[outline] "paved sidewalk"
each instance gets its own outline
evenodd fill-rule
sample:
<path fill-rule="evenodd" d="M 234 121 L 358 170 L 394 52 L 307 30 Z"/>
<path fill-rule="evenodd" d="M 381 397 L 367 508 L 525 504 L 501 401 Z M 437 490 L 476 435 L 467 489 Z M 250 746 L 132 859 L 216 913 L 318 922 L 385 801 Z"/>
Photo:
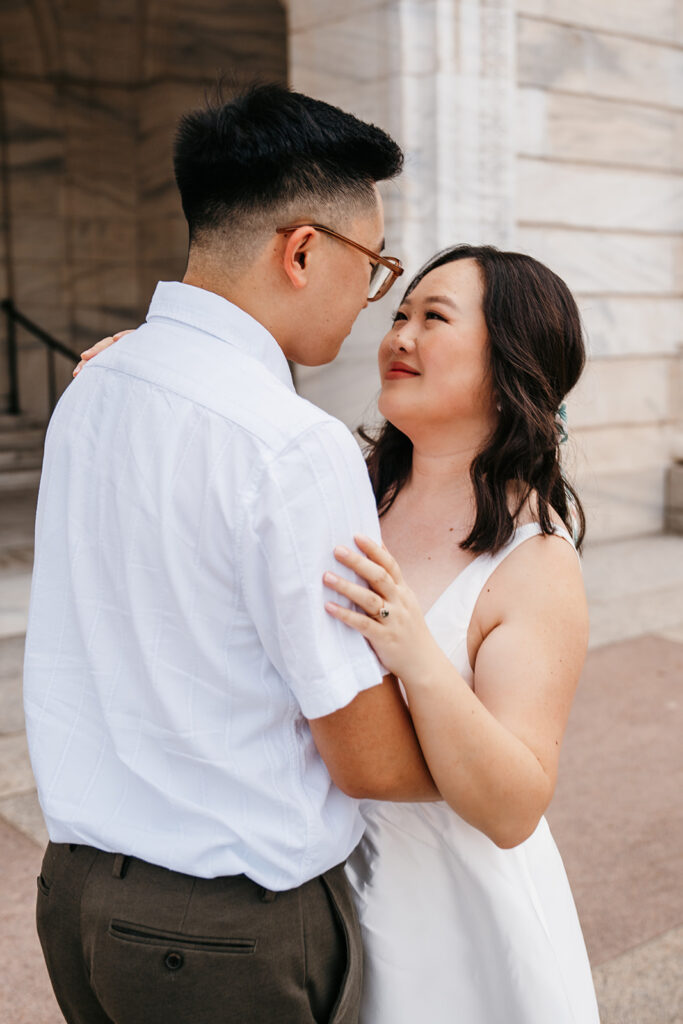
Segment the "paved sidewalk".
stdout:
<path fill-rule="evenodd" d="M 683 759 L 681 744 L 683 708 L 683 643 L 655 636 L 644 636 L 590 651 L 564 742 L 557 790 L 548 817 L 568 873 L 583 926 L 599 998 L 603 1024 L 683 1024 Z"/>
<path fill-rule="evenodd" d="M 634 544 L 631 554 L 637 573 L 624 572 L 624 549 L 587 551 L 586 583 L 598 624 L 565 739 L 558 789 L 548 816 L 566 865 L 584 928 L 601 1007 L 602 1024 L 683 1024 L 683 842 L 681 724 L 683 705 L 683 602 L 671 602 L 683 573 L 673 571 L 677 562 L 683 568 L 683 538 L 656 538 Z M 34 495 L 3 500 L 0 511 L 0 858 L 3 882 L 0 910 L 0 1024 L 59 1024 L 62 1020 L 47 979 L 34 926 L 35 883 L 46 838 L 26 751 L 21 703 L 21 666 L 30 574 Z M 660 632 L 640 636 L 633 610 L 639 602 L 647 631 L 661 623 Z M 625 601 L 624 590 L 639 573 L 645 581 L 638 595 Z M 664 565 L 668 566 L 665 593 L 655 588 Z M 609 571 L 618 571 L 623 576 L 610 586 Z M 648 565 L 654 566 L 650 584 L 645 577 Z"/>

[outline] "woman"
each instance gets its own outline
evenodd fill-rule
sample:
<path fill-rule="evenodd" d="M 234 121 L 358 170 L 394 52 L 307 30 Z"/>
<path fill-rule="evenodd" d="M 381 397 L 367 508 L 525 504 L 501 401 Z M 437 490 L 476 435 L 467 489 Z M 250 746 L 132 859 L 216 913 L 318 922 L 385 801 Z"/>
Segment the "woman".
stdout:
<path fill-rule="evenodd" d="M 588 643 L 587 611 L 579 565 L 570 535 L 572 505 L 579 513 L 579 544 L 584 530 L 580 505 L 560 473 L 558 408 L 580 375 L 585 360 L 578 310 L 564 282 L 529 256 L 461 245 L 436 256 L 411 282 L 378 353 L 382 384 L 379 409 L 387 421 L 367 455 L 388 552 L 359 537 L 360 554 L 337 549 L 336 558 L 369 582 L 368 589 L 326 573 L 325 585 L 355 603 L 357 611 L 329 601 L 327 611 L 364 634 L 384 664 L 401 679 L 425 758 L 445 802 L 433 804 L 366 804 L 367 831 L 347 867 L 357 898 L 367 956 L 363 1024 L 453 1024 L 590 1024 L 599 1020 L 588 960 L 564 868 L 543 816 L 554 790 L 561 740 Z"/>
<path fill-rule="evenodd" d="M 328 612 L 364 634 L 388 669 L 400 677 L 426 760 L 444 802 L 427 804 L 366 802 L 367 831 L 346 868 L 356 893 L 366 952 L 362 1024 L 596 1024 L 598 1015 L 587 956 L 566 875 L 543 815 L 554 789 L 561 740 L 587 647 L 587 612 L 579 564 L 569 532 L 575 510 L 579 546 L 584 526 L 580 503 L 560 473 L 558 408 L 581 374 L 585 358 L 578 310 L 563 281 L 531 257 L 484 247 L 459 246 L 435 256 L 411 282 L 378 353 L 382 385 L 379 407 L 386 421 L 376 441 L 364 434 L 387 549 L 358 537 L 359 553 L 337 548 L 335 557 L 369 583 L 367 588 L 327 573 L 325 585 L 357 606 L 327 602 Z"/>

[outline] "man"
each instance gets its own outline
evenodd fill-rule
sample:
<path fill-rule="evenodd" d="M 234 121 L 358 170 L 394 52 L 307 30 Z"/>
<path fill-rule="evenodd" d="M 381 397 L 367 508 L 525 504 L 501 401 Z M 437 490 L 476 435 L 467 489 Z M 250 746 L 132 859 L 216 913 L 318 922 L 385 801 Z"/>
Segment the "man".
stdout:
<path fill-rule="evenodd" d="M 188 114 L 179 123 L 174 166 L 191 239 L 184 282 L 158 285 L 145 325 L 95 360 L 64 393 L 49 427 L 37 517 L 35 565 L 25 667 L 25 705 L 32 762 L 51 840 L 38 883 L 38 928 L 57 1000 L 72 1024 L 234 1024 L 356 1021 L 360 980 L 359 930 L 341 866 L 363 832 L 357 798 L 434 799 L 436 795 L 400 694 L 362 639 L 325 614 L 321 578 L 336 543 L 351 544 L 356 533 L 379 536 L 373 498 L 359 449 L 344 426 L 295 395 L 287 360 L 315 366 L 333 360 L 359 311 L 394 279 L 399 265 L 381 256 L 384 216 L 376 182 L 399 173 L 402 153 L 386 133 L 324 103 L 274 86 L 260 86 L 223 105 Z"/>

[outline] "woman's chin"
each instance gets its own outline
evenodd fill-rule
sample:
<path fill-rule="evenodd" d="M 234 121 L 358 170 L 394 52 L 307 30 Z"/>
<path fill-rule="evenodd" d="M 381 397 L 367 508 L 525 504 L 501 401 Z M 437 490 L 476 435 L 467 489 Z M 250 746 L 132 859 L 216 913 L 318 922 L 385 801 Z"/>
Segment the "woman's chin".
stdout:
<path fill-rule="evenodd" d="M 382 417 L 390 422 L 393 422 L 392 416 L 394 403 L 392 403 L 390 399 L 387 398 L 386 389 L 383 388 L 379 396 L 377 404 L 378 410 Z"/>
<path fill-rule="evenodd" d="M 402 432 L 409 435 L 409 426 L 412 419 L 405 404 L 391 396 L 387 395 L 386 390 L 382 390 L 377 403 L 379 412 L 384 419 Z"/>

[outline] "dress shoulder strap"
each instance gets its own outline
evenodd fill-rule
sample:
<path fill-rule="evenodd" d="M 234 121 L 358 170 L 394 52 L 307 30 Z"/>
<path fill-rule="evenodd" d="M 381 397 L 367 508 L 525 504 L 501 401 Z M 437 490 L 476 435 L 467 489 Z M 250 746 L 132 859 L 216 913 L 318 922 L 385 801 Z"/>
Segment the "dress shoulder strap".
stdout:
<path fill-rule="evenodd" d="M 514 533 L 508 542 L 494 554 L 485 554 L 477 560 L 476 569 L 469 581 L 470 589 L 473 596 L 472 609 L 484 585 L 501 563 L 518 547 L 527 540 L 541 533 L 540 523 L 532 522 L 515 529 Z"/>
<path fill-rule="evenodd" d="M 542 534 L 539 522 L 532 522 L 517 527 L 507 544 L 494 554 L 486 554 L 479 557 L 470 567 L 472 571 L 463 580 L 466 585 L 466 594 L 460 596 L 465 599 L 469 613 L 468 622 L 473 612 L 478 598 L 486 583 L 498 567 L 513 551 L 530 538 Z M 572 538 L 563 524 L 555 524 L 554 533 L 565 540 L 576 550 Z"/>
<path fill-rule="evenodd" d="M 459 636 L 463 643 L 478 598 L 488 580 L 502 562 L 519 546 L 532 537 L 542 533 L 539 522 L 532 522 L 516 528 L 508 543 L 494 554 L 482 554 L 476 557 L 456 578 L 437 600 L 427 613 L 430 629 L 445 649 L 449 649 Z M 562 538 L 576 550 L 572 539 L 564 526 L 557 523 L 554 528 L 555 534 Z"/>

